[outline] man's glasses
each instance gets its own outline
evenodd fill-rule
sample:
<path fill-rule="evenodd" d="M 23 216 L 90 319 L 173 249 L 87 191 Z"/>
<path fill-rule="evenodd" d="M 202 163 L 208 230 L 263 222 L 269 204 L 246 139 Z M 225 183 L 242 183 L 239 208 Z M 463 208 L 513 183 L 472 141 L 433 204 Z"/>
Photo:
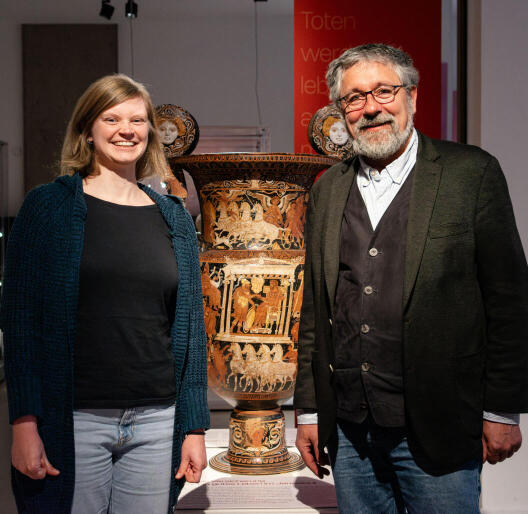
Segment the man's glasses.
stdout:
<path fill-rule="evenodd" d="M 370 91 L 362 92 L 354 92 L 339 98 L 339 101 L 343 110 L 347 112 L 350 112 L 362 109 L 365 105 L 367 100 L 367 95 L 371 94 L 378 104 L 386 104 L 392 102 L 400 88 L 405 88 L 407 85 L 402 84 L 400 85 L 382 85 Z"/>

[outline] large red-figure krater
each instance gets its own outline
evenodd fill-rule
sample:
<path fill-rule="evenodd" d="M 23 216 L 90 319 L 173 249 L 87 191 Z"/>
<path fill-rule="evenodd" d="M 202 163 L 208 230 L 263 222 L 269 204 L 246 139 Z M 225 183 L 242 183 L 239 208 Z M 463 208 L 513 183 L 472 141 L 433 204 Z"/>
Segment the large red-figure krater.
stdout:
<path fill-rule="evenodd" d="M 205 323 L 208 342 L 208 371 L 209 387 L 235 407 L 230 418 L 229 450 L 211 458 L 211 466 L 221 471 L 244 474 L 268 474 L 286 472 L 302 467 L 302 462 L 298 456 L 287 451 L 285 443 L 285 420 L 279 405 L 293 395 L 297 369 L 297 344 L 304 280 L 304 227 L 309 190 L 317 173 L 335 163 L 336 158 L 316 155 L 234 153 L 193 155 L 171 159 L 172 169 L 182 168 L 191 173 L 199 194 L 203 227 L 201 238 L 201 265 Z"/>

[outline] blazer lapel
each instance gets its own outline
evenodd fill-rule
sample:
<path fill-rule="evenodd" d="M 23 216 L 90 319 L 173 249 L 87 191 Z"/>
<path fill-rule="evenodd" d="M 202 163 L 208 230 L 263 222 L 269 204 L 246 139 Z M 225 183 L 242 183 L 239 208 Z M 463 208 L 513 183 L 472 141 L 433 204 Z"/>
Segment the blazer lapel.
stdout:
<path fill-rule="evenodd" d="M 348 167 L 344 166 L 342 175 L 333 181 L 331 190 L 329 196 L 326 200 L 328 204 L 327 212 L 323 228 L 324 232 L 323 244 L 324 260 L 324 273 L 332 314 L 333 316 L 335 293 L 338 278 L 339 264 L 339 257 L 340 235 L 342 218 L 349 194 L 352 185 L 356 176 L 356 169 L 357 158 Z"/>
<path fill-rule="evenodd" d="M 419 133 L 419 146 L 409 209 L 407 232 L 404 284 L 403 293 L 403 304 L 404 312 L 411 295 L 416 279 L 424 250 L 432 212 L 436 199 L 442 171 L 442 166 L 434 161 L 440 157 L 429 139 Z"/>

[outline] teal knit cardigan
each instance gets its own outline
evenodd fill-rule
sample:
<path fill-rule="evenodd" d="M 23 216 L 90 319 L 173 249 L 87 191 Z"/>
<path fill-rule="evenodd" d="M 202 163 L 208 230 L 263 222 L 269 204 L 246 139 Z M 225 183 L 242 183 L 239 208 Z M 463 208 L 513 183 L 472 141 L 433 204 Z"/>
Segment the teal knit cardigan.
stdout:
<path fill-rule="evenodd" d="M 74 486 L 73 388 L 73 355 L 77 314 L 80 263 L 82 255 L 86 212 L 81 176 L 60 176 L 55 182 L 35 188 L 26 197 L 9 236 L 2 298 L 0 308 L 0 327 L 4 333 L 6 376 L 10 422 L 30 413 L 37 416 L 39 430 L 49 461 L 62 472 L 56 477 L 47 477 L 43 480 L 32 480 L 12 468 L 13 489 L 19 512 L 36 513 L 70 513 Z M 179 278 L 175 319 L 171 331 L 172 348 L 175 364 L 176 400 L 172 471 L 179 467 L 183 437 L 190 430 L 210 427 L 207 399 L 206 347 L 197 241 L 192 219 L 177 197 L 159 195 L 150 189 L 139 185 L 157 205 L 168 226 L 178 264 Z M 173 510 L 184 480 L 175 481 L 173 472 L 168 512 Z"/>

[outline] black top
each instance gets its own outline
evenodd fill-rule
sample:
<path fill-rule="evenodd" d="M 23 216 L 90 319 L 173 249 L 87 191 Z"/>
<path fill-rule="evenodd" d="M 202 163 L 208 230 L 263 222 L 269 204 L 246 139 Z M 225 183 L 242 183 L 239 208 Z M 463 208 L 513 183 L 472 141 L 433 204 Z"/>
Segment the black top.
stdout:
<path fill-rule="evenodd" d="M 78 318 L 74 360 L 74 408 L 126 408 L 171 402 L 175 399 L 174 362 L 171 350 L 170 329 L 174 320 L 178 282 L 178 269 L 167 226 L 156 205 L 140 206 L 126 206 L 107 202 L 85 194 L 87 209 L 80 274 Z"/>

